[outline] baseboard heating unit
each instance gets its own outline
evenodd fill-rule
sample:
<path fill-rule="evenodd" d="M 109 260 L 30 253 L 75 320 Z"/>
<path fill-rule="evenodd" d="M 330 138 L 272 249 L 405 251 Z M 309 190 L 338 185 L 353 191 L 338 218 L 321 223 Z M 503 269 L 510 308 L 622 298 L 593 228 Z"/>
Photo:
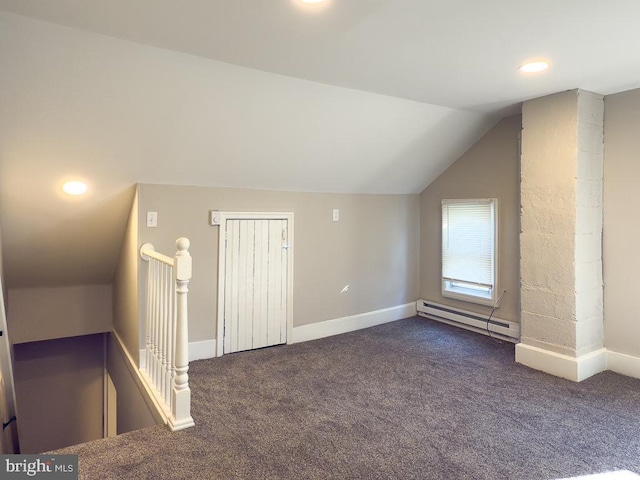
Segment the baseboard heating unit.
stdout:
<path fill-rule="evenodd" d="M 516 323 L 496 318 L 492 318 L 488 321 L 488 314 L 485 316 L 472 312 L 423 300 L 417 300 L 417 309 L 418 315 L 427 318 L 462 328 L 479 333 L 515 343 L 518 343 L 520 338 L 520 325 Z"/>

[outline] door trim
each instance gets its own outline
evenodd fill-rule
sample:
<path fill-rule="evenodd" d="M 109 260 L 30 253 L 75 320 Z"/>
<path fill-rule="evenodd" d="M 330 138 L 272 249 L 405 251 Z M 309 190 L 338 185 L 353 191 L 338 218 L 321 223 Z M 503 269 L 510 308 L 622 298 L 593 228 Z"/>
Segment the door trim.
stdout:
<path fill-rule="evenodd" d="M 226 259 L 226 248 L 227 220 L 287 220 L 288 239 L 287 291 L 286 340 L 287 344 L 293 343 L 293 279 L 294 247 L 294 212 L 220 212 L 220 219 L 218 241 L 218 273 L 217 296 L 216 335 L 216 356 L 222 356 L 224 352 L 224 294 Z"/>

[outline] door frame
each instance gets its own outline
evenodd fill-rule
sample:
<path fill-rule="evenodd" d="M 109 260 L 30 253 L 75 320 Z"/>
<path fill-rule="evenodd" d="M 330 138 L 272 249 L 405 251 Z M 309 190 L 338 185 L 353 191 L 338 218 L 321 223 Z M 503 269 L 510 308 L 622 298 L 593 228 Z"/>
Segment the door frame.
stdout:
<path fill-rule="evenodd" d="M 287 276 L 287 287 L 286 344 L 292 343 L 293 335 L 293 276 L 294 246 L 294 212 L 220 212 L 218 243 L 218 273 L 217 296 L 216 339 L 216 357 L 224 355 L 224 298 L 226 259 L 226 248 L 227 220 L 287 220 L 288 255 Z"/>

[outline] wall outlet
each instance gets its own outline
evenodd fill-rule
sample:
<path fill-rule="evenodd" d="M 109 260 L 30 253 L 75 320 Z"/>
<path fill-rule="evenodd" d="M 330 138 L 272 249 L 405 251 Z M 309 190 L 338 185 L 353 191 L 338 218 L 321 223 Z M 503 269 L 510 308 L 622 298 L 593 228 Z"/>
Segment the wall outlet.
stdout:
<path fill-rule="evenodd" d="M 333 209 L 333 221 L 335 222 L 339 221 L 340 214 L 339 209 Z"/>
<path fill-rule="evenodd" d="M 158 216 L 157 212 L 147 212 L 147 227 L 148 227 L 152 228 L 157 227 Z"/>

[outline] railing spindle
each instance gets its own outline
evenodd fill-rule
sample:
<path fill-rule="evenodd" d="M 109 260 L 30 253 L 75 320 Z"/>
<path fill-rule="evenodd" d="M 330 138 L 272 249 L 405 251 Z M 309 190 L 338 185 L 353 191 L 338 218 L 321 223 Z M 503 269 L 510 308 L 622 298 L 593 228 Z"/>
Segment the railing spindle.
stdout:
<path fill-rule="evenodd" d="M 154 353 L 153 351 L 154 362 L 152 370 L 152 376 L 151 376 L 154 386 L 157 386 L 157 368 L 159 351 L 158 338 L 158 332 L 159 328 L 158 321 L 160 314 L 160 287 L 161 265 L 156 262 L 154 262 L 156 266 L 156 270 L 154 278 L 154 288 L 155 296 L 153 308 L 154 308 L 153 323 Z"/>
<path fill-rule="evenodd" d="M 169 351 L 168 350 L 168 330 L 172 320 L 170 308 L 171 292 L 170 293 L 171 271 L 173 269 L 166 265 L 165 266 L 165 275 L 164 290 L 165 294 L 164 311 L 163 331 L 162 335 L 163 339 L 163 350 L 162 363 L 160 371 L 162 387 L 161 392 L 162 397 L 165 399 L 170 386 L 167 383 L 167 377 L 166 373 L 167 371 Z"/>
<path fill-rule="evenodd" d="M 173 387 L 172 380 L 173 358 L 173 322 L 171 322 L 166 330 L 167 336 L 167 355 L 164 374 L 165 374 L 165 382 L 166 388 L 164 394 L 165 401 L 167 405 L 170 405 L 171 399 L 171 392 Z M 169 314 L 171 318 L 176 318 L 175 311 L 175 304 L 174 300 L 175 296 L 175 280 L 173 274 L 173 269 L 170 269 L 170 276 L 168 284 L 169 292 L 169 305 L 168 303 Z"/>
<path fill-rule="evenodd" d="M 155 336 L 157 311 L 157 263 L 152 261 L 153 270 L 152 271 L 152 276 L 147 280 L 151 283 L 152 293 L 152 304 L 150 305 L 151 311 L 151 364 L 149 365 L 147 370 L 153 384 L 155 384 L 155 376 L 154 376 L 156 360 L 156 340 Z"/>
<path fill-rule="evenodd" d="M 151 310 L 148 306 L 152 304 L 151 290 L 149 282 L 152 275 L 152 267 L 153 263 L 150 261 L 147 270 L 147 300 L 145 332 L 146 340 L 145 346 L 144 365 L 145 370 L 148 371 L 151 364 L 150 351 L 151 353 L 151 339 L 150 335 L 151 323 Z"/>
<path fill-rule="evenodd" d="M 157 383 L 160 396 L 164 396 L 164 376 L 163 372 L 165 351 L 164 338 L 164 329 L 165 331 L 167 321 L 166 316 L 166 303 L 167 299 L 166 292 L 166 274 L 167 266 L 164 264 L 161 265 L 161 277 L 160 281 L 161 299 L 160 305 L 159 328 L 158 334 L 160 347 L 159 352 L 157 372 Z"/>

